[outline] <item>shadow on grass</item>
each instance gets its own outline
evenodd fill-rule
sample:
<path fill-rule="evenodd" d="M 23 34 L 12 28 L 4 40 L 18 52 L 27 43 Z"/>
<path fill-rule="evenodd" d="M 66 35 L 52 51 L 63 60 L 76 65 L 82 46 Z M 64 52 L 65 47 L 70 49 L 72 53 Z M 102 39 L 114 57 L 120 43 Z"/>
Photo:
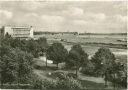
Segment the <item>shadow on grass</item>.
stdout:
<path fill-rule="evenodd" d="M 83 86 L 84 86 L 88 89 L 86 90 L 128 90 L 126 88 L 122 87 L 115 87 L 114 89 L 114 87 L 110 85 L 111 86 L 105 86 L 104 83 L 96 83 L 91 81 L 83 80 L 79 80 Z"/>
<path fill-rule="evenodd" d="M 93 90 L 97 89 L 96 90 L 100 89 L 101 90 L 106 88 L 104 84 L 102 83 L 96 83 L 91 81 L 83 80 L 79 80 L 83 86 L 87 87 L 87 89 L 95 89 Z"/>

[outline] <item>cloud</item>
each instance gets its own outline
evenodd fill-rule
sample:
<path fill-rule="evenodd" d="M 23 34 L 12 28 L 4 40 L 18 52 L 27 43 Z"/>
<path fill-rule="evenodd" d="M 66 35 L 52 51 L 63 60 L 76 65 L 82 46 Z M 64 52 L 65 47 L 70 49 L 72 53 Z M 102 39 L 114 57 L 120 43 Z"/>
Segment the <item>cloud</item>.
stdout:
<path fill-rule="evenodd" d="M 31 18 L 39 17 L 39 15 L 35 13 L 29 13 L 24 16 L 29 17 L 33 17 Z"/>
<path fill-rule="evenodd" d="M 42 14 L 41 19 L 47 23 L 50 23 L 48 24 L 53 23 L 54 24 L 55 23 L 59 23 L 64 21 L 64 17 L 59 16 L 55 15 L 57 16 L 53 15 L 43 15 Z"/>
<path fill-rule="evenodd" d="M 0 17 L 3 18 L 9 19 L 12 18 L 13 14 L 12 12 L 5 10 L 0 10 Z"/>
<path fill-rule="evenodd" d="M 84 10 L 80 8 L 76 7 L 71 7 L 66 10 L 63 10 L 62 13 L 69 16 L 80 16 L 84 14 Z"/>
<path fill-rule="evenodd" d="M 22 2 L 23 1 L 14 2 L 16 1 L 12 2 L 6 2 L 0 3 L 0 4 L 2 10 L 0 10 L 0 19 L 1 23 L 15 25 L 19 24 L 22 25 L 30 25 L 34 26 L 39 27 L 38 30 L 42 30 L 42 31 L 46 30 L 53 31 L 74 31 L 85 32 L 83 31 L 92 32 L 125 32 L 126 30 L 126 18 L 127 18 L 125 10 L 126 10 L 123 3 L 118 2 L 57 2 L 48 2 L 28 1 Z"/>
<path fill-rule="evenodd" d="M 75 20 L 73 21 L 75 25 L 86 25 L 88 23 L 84 20 Z"/>
<path fill-rule="evenodd" d="M 43 28 L 42 30 L 45 31 L 58 31 L 63 30 L 61 28 L 62 26 L 61 25 L 65 20 L 65 18 L 61 16 L 55 15 L 42 15 L 41 18 L 41 24 Z"/>
<path fill-rule="evenodd" d="M 9 11 L 5 10 L 1 10 L 0 8 L 0 23 L 1 25 L 5 24 L 13 17 L 13 13 Z"/>
<path fill-rule="evenodd" d="M 70 19 L 79 19 L 83 20 L 84 19 L 88 21 L 93 21 L 100 22 L 105 20 L 106 18 L 106 17 L 105 13 L 97 13 L 85 11 L 83 8 L 77 7 L 70 7 L 67 9 L 62 11 L 63 16 L 68 17 Z"/>
<path fill-rule="evenodd" d="M 117 22 L 125 22 L 125 24 L 127 20 L 127 16 L 117 15 L 115 15 L 114 18 L 115 18 Z"/>
<path fill-rule="evenodd" d="M 96 22 L 100 21 L 104 21 L 106 19 L 106 15 L 103 13 L 98 13 L 86 12 L 85 15 L 85 19 L 91 21 L 89 20 L 93 21 L 97 21 Z"/>
<path fill-rule="evenodd" d="M 35 13 L 24 13 L 26 14 L 22 13 L 16 13 L 18 14 L 14 14 L 14 18 L 13 18 L 10 20 L 9 20 L 7 24 L 16 25 L 24 25 L 27 26 L 25 25 L 37 26 L 41 24 L 39 23 L 40 21 L 39 15 Z"/>
<path fill-rule="evenodd" d="M 24 2 L 20 2 L 21 9 L 22 8 L 30 11 L 37 10 L 39 8 L 44 6 L 45 5 L 37 1 L 25 1 L 25 4 Z"/>

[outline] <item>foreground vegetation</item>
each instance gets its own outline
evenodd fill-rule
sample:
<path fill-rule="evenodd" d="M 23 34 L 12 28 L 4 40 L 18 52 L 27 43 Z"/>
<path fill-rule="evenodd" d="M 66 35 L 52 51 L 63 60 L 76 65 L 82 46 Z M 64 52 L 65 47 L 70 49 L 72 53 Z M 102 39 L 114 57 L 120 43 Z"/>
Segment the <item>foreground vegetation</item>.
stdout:
<path fill-rule="evenodd" d="M 79 75 L 80 72 L 86 75 L 88 75 L 98 77 L 103 77 L 105 81 L 105 86 L 107 86 L 109 81 L 110 82 L 112 83 L 114 88 L 118 86 L 118 87 L 122 87 L 126 88 L 127 86 L 127 70 L 126 65 L 116 61 L 115 55 L 108 49 L 110 48 L 102 47 L 100 48 L 90 60 L 88 57 L 89 55 L 83 50 L 80 44 L 74 44 L 69 52 L 64 47 L 61 43 L 53 43 L 52 45 L 48 45 L 47 40 L 46 38 L 40 38 L 37 40 L 29 39 L 31 40 L 22 40 L 17 38 L 15 39 L 10 36 L 10 35 L 6 34 L 5 37 L 1 37 L 1 41 L 0 52 L 1 52 L 0 57 L 0 71 L 1 77 L 0 75 L 1 88 L 12 88 L 37 89 L 71 89 L 75 88 L 80 89 L 86 89 L 86 85 L 82 85 L 83 81 L 82 81 L 78 79 Z M 34 58 L 38 58 L 40 56 L 45 56 L 47 57 L 46 62 L 46 69 L 47 71 L 48 67 L 47 59 L 53 60 L 53 64 L 56 64 L 56 69 L 60 69 L 58 67 L 59 63 L 65 63 L 65 64 L 62 70 L 64 69 L 67 70 L 75 70 L 76 73 L 72 73 L 56 72 L 50 74 L 49 77 L 50 77 L 54 78 L 51 80 L 47 80 L 43 79 L 38 75 L 34 73 L 35 63 L 36 62 L 32 59 Z"/>

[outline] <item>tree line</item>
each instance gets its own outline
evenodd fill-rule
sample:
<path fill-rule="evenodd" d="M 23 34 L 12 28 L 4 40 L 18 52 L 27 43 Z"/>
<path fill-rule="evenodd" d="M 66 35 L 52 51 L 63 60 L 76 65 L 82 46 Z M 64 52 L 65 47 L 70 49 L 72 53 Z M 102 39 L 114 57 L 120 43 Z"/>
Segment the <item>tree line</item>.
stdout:
<path fill-rule="evenodd" d="M 5 37 L 1 37 L 0 53 L 0 72 L 1 76 L 0 77 L 1 85 L 8 83 L 9 84 L 29 84 L 31 81 L 33 73 L 33 62 L 34 64 L 33 58 L 36 58 L 40 56 L 46 55 L 47 59 L 53 60 L 53 63 L 57 65 L 58 68 L 58 64 L 64 62 L 65 64 L 66 69 L 74 69 L 76 72 L 76 77 L 78 77 L 78 73 L 79 71 L 84 74 L 92 76 L 101 77 L 101 76 L 104 77 L 106 86 L 108 81 L 113 83 L 114 87 L 117 85 L 120 86 L 126 87 L 127 85 L 127 72 L 126 65 L 116 61 L 115 55 L 111 52 L 109 48 L 102 47 L 98 49 L 98 50 L 95 54 L 90 60 L 88 57 L 89 55 L 84 51 L 80 44 L 76 44 L 72 46 L 70 51 L 68 52 L 66 48 L 60 43 L 53 43 L 52 45 L 48 45 L 47 40 L 46 38 L 40 38 L 37 40 L 32 40 L 34 39 L 27 40 L 15 38 L 16 39 L 12 38 L 9 34 L 6 34 Z M 47 66 L 47 61 L 46 63 L 46 68 Z M 81 67 L 81 71 L 80 69 Z"/>
<path fill-rule="evenodd" d="M 38 56 L 43 55 L 43 53 L 47 48 L 47 42 L 46 38 L 41 38 L 37 40 L 33 40 L 33 39 L 28 40 L 17 38 L 13 38 L 7 33 L 3 38 L 1 35 L 0 40 L 0 81 L 1 87 L 2 87 L 7 84 L 14 85 L 26 84 L 26 85 L 31 83 L 32 82 L 33 74 L 34 76 L 33 69 L 34 62 L 33 58 L 40 57 Z"/>

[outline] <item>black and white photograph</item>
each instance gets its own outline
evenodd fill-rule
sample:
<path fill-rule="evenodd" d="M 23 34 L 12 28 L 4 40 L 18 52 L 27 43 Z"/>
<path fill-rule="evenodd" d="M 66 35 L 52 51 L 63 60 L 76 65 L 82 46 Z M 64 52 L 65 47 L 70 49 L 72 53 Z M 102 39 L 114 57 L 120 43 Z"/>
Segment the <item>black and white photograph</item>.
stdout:
<path fill-rule="evenodd" d="M 127 4 L 128 4 L 127 0 L 63 0 L 4 0 L 0 0 L 0 88 L 5 90 L 10 89 L 26 89 L 57 90 L 127 90 L 127 27 L 128 23 L 127 12 L 128 11 Z"/>

